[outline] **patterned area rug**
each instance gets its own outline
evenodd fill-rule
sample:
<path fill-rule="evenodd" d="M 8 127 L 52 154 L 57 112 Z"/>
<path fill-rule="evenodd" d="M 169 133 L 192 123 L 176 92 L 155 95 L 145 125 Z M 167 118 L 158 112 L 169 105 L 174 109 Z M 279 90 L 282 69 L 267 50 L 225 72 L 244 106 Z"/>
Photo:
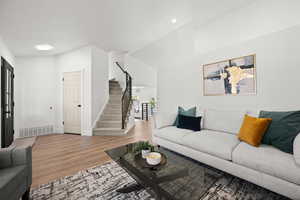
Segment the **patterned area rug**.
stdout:
<path fill-rule="evenodd" d="M 31 191 L 31 196 L 33 200 L 126 200 L 154 200 L 146 190 L 141 190 L 136 192 L 132 192 L 128 194 L 121 194 L 116 192 L 115 190 L 122 187 L 127 184 L 134 183 L 134 179 L 129 176 L 119 165 L 114 162 L 110 162 L 103 165 L 91 168 L 81 171 L 74 175 L 65 177 L 41 186 Z M 225 173 L 213 168 L 208 167 L 199 163 L 203 167 L 210 171 L 209 175 L 205 177 L 210 182 L 205 188 L 193 188 L 193 184 L 190 184 L 191 188 L 189 193 L 195 190 L 202 190 L 202 195 L 196 198 L 200 200 L 280 200 L 286 200 L 286 198 L 255 185 Z M 178 189 L 178 184 L 175 185 L 170 183 L 170 192 L 174 191 L 174 195 Z"/>
<path fill-rule="evenodd" d="M 44 185 L 39 186 L 38 188 L 31 191 L 31 196 L 32 200 L 112 200 L 123 200 L 127 199 L 138 200 L 147 200 L 154 199 L 144 190 L 134 192 L 127 194 L 121 194 L 116 192 L 115 190 L 124 186 L 127 184 L 136 182 L 118 165 L 114 162 L 110 162 L 103 165 L 83 170 L 79 172 L 72 176 L 67 176 Z"/>

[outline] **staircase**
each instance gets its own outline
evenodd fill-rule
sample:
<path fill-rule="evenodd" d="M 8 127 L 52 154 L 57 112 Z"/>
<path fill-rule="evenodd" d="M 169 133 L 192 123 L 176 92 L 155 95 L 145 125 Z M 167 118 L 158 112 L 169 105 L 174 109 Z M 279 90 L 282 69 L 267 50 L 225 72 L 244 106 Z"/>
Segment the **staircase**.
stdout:
<path fill-rule="evenodd" d="M 120 135 L 125 134 L 125 130 L 123 129 L 122 128 L 122 101 L 121 103 L 122 95 L 122 90 L 118 82 L 114 80 L 110 80 L 109 83 L 109 100 L 98 122 L 97 123 L 97 128 L 94 129 L 94 135 Z"/>
<path fill-rule="evenodd" d="M 124 91 L 122 89 L 118 81 L 114 80 L 109 80 L 109 100 L 96 126 L 93 131 L 93 135 L 122 135 L 126 134 L 126 128 L 131 109 L 132 95 L 132 79 L 128 72 L 123 69 L 117 62 L 116 64 L 121 70 L 125 74 L 126 80 L 126 87 Z"/>

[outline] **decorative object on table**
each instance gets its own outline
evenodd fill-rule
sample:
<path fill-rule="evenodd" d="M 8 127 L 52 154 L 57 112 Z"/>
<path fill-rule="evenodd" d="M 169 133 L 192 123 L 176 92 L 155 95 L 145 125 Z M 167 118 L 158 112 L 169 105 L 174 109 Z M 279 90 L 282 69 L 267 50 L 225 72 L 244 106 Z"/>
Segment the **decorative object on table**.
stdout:
<path fill-rule="evenodd" d="M 135 149 L 135 153 L 139 153 L 137 154 L 141 153 L 142 157 L 142 158 L 146 159 L 146 157 L 150 152 L 154 151 L 154 146 L 152 145 L 147 141 L 144 141 L 137 143 Z"/>
<path fill-rule="evenodd" d="M 187 129 L 195 131 L 200 131 L 201 129 L 201 117 L 195 117 L 180 115 L 179 113 L 178 118 L 178 123 L 177 128 Z"/>
<path fill-rule="evenodd" d="M 173 126 L 178 126 L 178 115 L 190 116 L 195 117 L 196 117 L 196 107 L 193 107 L 187 110 L 186 110 L 180 106 L 178 107 L 178 111 L 177 115 L 178 114 L 173 124 Z"/>
<path fill-rule="evenodd" d="M 263 138 L 262 143 L 265 144 L 271 145 L 279 149 L 284 152 L 293 154 L 293 147 L 294 141 L 297 135 L 299 134 L 300 130 L 300 111 L 277 112 L 273 111 L 261 111 L 259 117 L 268 118 L 272 118 L 272 121 L 270 125 Z"/>
<path fill-rule="evenodd" d="M 255 61 L 256 55 L 245 56 L 226 60 L 210 64 L 203 65 L 203 86 L 204 96 L 209 96 L 232 95 L 247 95 L 256 94 L 256 70 Z"/>
<path fill-rule="evenodd" d="M 254 146 L 258 147 L 260 144 L 262 139 L 272 120 L 271 118 L 260 118 L 252 117 L 248 115 L 245 115 L 244 120 L 239 132 L 238 136 L 239 140 L 243 141 L 253 146 Z"/>
<path fill-rule="evenodd" d="M 160 163 L 156 165 L 152 165 L 148 164 L 147 160 L 142 158 L 141 154 L 137 154 L 134 159 L 136 164 L 141 167 L 144 168 L 148 168 L 152 170 L 158 170 L 164 166 L 167 162 L 167 158 L 165 154 L 161 153 L 160 152 L 161 156 L 161 160 Z"/>
<path fill-rule="evenodd" d="M 158 152 L 150 152 L 152 153 L 148 153 L 148 155 L 146 157 L 146 162 L 150 165 L 158 165 L 161 161 L 162 157 L 160 153 Z"/>
<path fill-rule="evenodd" d="M 148 150 L 142 150 L 141 153 L 143 158 L 146 159 L 146 158 L 151 151 L 149 150 L 151 149 L 146 149 Z"/>

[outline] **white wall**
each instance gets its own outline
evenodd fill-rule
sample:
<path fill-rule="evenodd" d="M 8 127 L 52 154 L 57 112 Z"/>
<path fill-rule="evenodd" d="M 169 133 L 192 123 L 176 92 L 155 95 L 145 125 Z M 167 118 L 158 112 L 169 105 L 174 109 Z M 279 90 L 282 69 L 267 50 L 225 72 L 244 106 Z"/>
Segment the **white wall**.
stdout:
<path fill-rule="evenodd" d="M 156 88 L 149 87 L 145 87 L 139 88 L 140 87 L 136 88 L 133 88 L 133 94 L 131 95 L 136 96 L 140 97 L 139 98 L 139 100 L 142 104 L 142 102 L 148 102 L 153 98 L 157 99 L 156 98 Z"/>
<path fill-rule="evenodd" d="M 129 55 L 126 55 L 124 60 L 127 67 L 128 72 L 129 72 L 133 79 L 132 81 L 133 87 L 136 89 L 133 89 L 133 95 L 135 95 L 139 96 L 140 103 L 141 102 L 148 102 L 153 98 L 157 99 L 157 70 L 154 68 Z"/>
<path fill-rule="evenodd" d="M 122 74 L 123 74 L 122 72 L 115 63 L 118 62 L 123 68 L 124 64 L 124 57 L 125 53 L 121 52 L 117 52 L 111 51 L 113 52 L 109 52 L 108 57 L 109 55 L 109 77 L 110 81 L 112 79 L 121 80 L 123 78 Z"/>
<path fill-rule="evenodd" d="M 27 128 L 45 126 L 51 125 L 55 126 L 55 114 L 57 111 L 56 103 L 57 95 L 57 74 L 54 57 L 44 56 L 46 57 L 17 57 L 16 61 L 15 74 L 15 123 L 16 137 L 18 137 L 20 127 L 21 128 Z"/>
<path fill-rule="evenodd" d="M 15 58 L 14 56 L 7 47 L 0 36 L 0 57 L 2 57 L 6 59 L 14 68 L 15 65 Z M 0 128 L 1 126 L 2 120 L 0 115 L 0 117 Z M 1 134 L 0 136 L 0 149 L 1 147 Z M 1 80 L 0 82 L 0 89 L 1 87 Z M 1 97 L 0 99 L 0 106 L 1 104 Z M 0 91 L 0 95 L 2 95 L 1 93 L 1 89 Z M 1 74 L 1 69 L 0 71 L 0 76 Z M 1 63 L 0 65 L 1 67 Z"/>
<path fill-rule="evenodd" d="M 83 74 L 82 86 L 83 90 L 82 99 L 82 109 L 83 109 L 81 121 L 82 135 L 92 135 L 91 121 L 92 111 L 91 99 L 92 95 L 92 88 L 91 84 L 92 84 L 91 68 L 92 48 L 88 46 L 69 52 L 56 56 L 56 66 L 58 70 L 58 73 L 56 81 L 58 84 L 57 104 L 58 110 L 63 111 L 63 84 L 62 80 L 64 72 L 81 71 Z M 56 123 L 58 132 L 63 133 L 63 112 L 56 112 Z"/>
<path fill-rule="evenodd" d="M 17 130 L 17 134 L 20 128 L 36 127 L 48 125 L 54 125 L 54 133 L 63 133 L 63 83 L 62 79 L 65 72 L 82 71 L 82 86 L 83 90 L 82 99 L 82 114 L 81 119 L 82 135 L 92 135 L 93 124 L 102 111 L 108 99 L 109 94 L 108 79 L 108 54 L 100 49 L 93 46 L 87 46 L 76 50 L 55 56 L 35 57 L 18 57 L 16 66 L 16 84 L 15 88 L 16 100 L 16 120 Z"/>
<path fill-rule="evenodd" d="M 0 56 L 6 59 L 6 61 L 10 63 L 13 67 L 15 63 L 15 58 L 13 54 L 10 51 L 2 39 L 0 35 Z"/>
<path fill-rule="evenodd" d="M 157 73 L 156 69 L 148 65 L 133 57 L 129 55 L 126 55 L 124 59 L 124 64 L 127 68 L 127 70 L 133 78 L 133 85 L 136 86 L 144 86 L 151 87 L 155 88 L 157 84 Z"/>
<path fill-rule="evenodd" d="M 92 125 L 93 128 L 96 124 L 96 123 L 104 109 L 109 99 L 109 70 L 108 53 L 96 47 L 92 47 L 92 67 L 91 71 L 92 75 Z"/>
<path fill-rule="evenodd" d="M 300 58 L 298 54 L 300 50 L 300 41 L 299 37 L 300 31 L 299 21 L 300 15 L 298 11 L 300 8 L 300 2 L 295 0 L 287 1 L 276 1 L 267 0 L 263 1 L 256 1 L 249 6 L 242 9 L 233 11 L 227 15 L 203 25 L 192 23 L 180 28 L 158 41 L 131 55 L 157 68 L 158 72 L 158 98 L 160 110 L 167 111 L 175 111 L 178 105 L 190 106 L 195 105 L 203 107 L 230 109 L 264 109 L 285 110 L 300 109 L 299 100 L 300 96 L 298 92 L 300 88 L 299 79 L 300 67 Z M 202 65 L 230 58 L 243 56 L 255 53 L 257 57 L 257 95 L 253 96 L 221 96 L 213 97 L 203 96 L 202 85 Z"/>

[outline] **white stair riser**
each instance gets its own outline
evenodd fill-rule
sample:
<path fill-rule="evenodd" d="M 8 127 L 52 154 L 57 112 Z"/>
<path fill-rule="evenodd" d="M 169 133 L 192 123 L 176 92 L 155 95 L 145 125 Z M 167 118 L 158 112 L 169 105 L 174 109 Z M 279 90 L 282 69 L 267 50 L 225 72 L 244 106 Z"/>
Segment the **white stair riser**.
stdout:
<path fill-rule="evenodd" d="M 115 87 L 111 88 L 110 86 L 109 91 L 115 91 L 122 92 L 122 89 L 120 88 Z"/>
<path fill-rule="evenodd" d="M 120 88 L 109 88 L 109 91 L 115 91 L 122 92 L 122 89 Z"/>
<path fill-rule="evenodd" d="M 112 89 L 120 89 L 122 88 L 118 85 L 110 85 L 109 88 Z"/>
<path fill-rule="evenodd" d="M 110 86 L 117 85 L 121 85 L 117 82 L 110 82 L 109 84 Z"/>
<path fill-rule="evenodd" d="M 121 102 L 121 98 L 119 97 L 110 97 L 109 100 L 109 102 Z"/>
<path fill-rule="evenodd" d="M 121 88 L 121 86 L 119 85 L 112 84 L 114 85 L 109 85 L 109 88 Z"/>
<path fill-rule="evenodd" d="M 106 115 L 107 113 L 107 115 L 112 114 L 117 114 L 122 115 L 122 112 L 119 110 L 109 110 L 107 111 L 106 111 L 102 114 Z"/>
<path fill-rule="evenodd" d="M 110 104 L 109 106 L 108 104 L 106 108 L 109 109 L 121 110 L 122 106 L 119 104 Z"/>
<path fill-rule="evenodd" d="M 122 91 L 120 90 L 111 90 L 110 89 L 109 94 L 116 95 L 122 95 Z"/>
<path fill-rule="evenodd" d="M 122 123 L 106 123 L 101 121 L 97 123 L 99 129 L 100 128 L 122 128 Z"/>
<path fill-rule="evenodd" d="M 124 130 L 112 131 L 96 130 L 94 130 L 93 133 L 94 135 L 103 136 L 107 135 L 112 136 L 114 136 L 125 135 L 125 131 Z"/>
<path fill-rule="evenodd" d="M 104 115 L 105 114 L 108 112 L 121 112 L 122 110 L 121 106 L 117 105 L 118 107 L 111 105 L 110 105 L 106 107 L 104 111 Z"/>
<path fill-rule="evenodd" d="M 108 97 L 111 99 L 120 99 L 121 101 L 122 97 L 122 94 L 114 94 L 116 95 L 112 94 Z"/>
<path fill-rule="evenodd" d="M 122 120 L 122 116 L 120 115 L 102 115 L 100 119 L 101 120 L 109 120 L 118 121 Z"/>
<path fill-rule="evenodd" d="M 122 103 L 121 100 L 109 100 L 108 102 L 108 106 L 113 105 L 115 106 L 120 105 L 121 107 Z"/>

